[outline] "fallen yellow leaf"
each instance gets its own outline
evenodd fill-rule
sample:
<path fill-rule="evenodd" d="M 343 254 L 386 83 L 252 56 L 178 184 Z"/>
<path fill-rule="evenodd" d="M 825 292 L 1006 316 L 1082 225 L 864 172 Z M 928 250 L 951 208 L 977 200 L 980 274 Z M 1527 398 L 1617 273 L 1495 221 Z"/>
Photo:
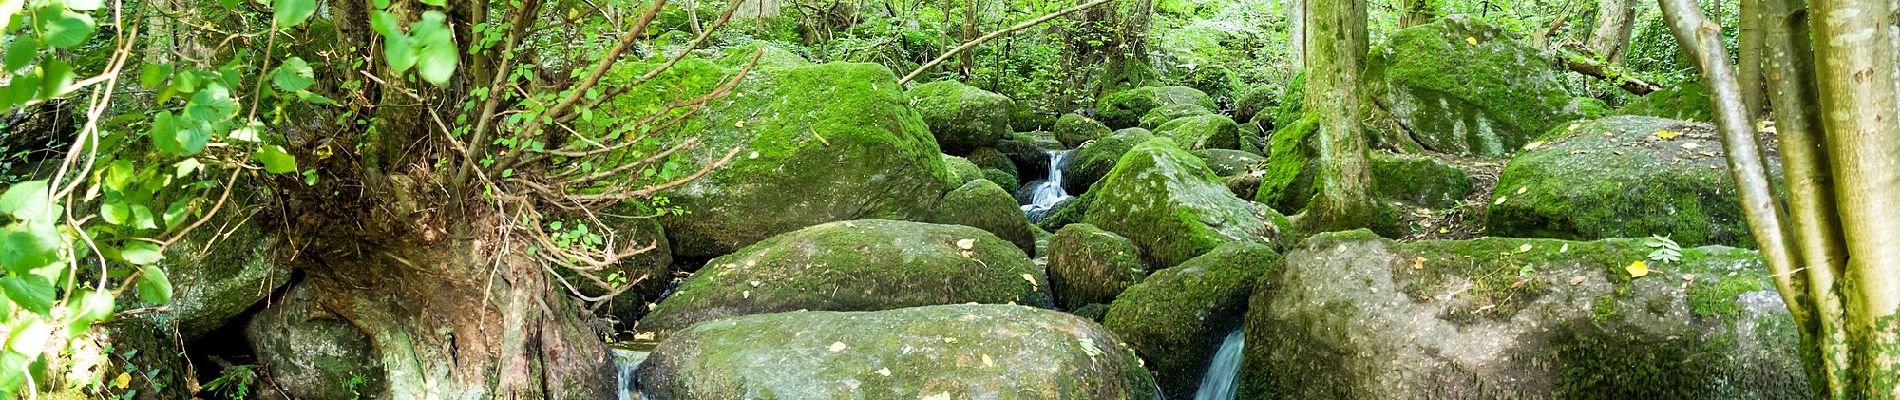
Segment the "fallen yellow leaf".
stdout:
<path fill-rule="evenodd" d="M 131 376 L 127 373 L 122 372 L 122 373 L 113 378 L 112 383 L 115 388 L 120 389 L 125 389 L 129 387 Z"/>
<path fill-rule="evenodd" d="M 1521 187 L 1516 190 L 1515 194 L 1520 195 L 1524 194 L 1528 191 L 1528 187 Z"/>
<path fill-rule="evenodd" d="M 1532 250 L 1533 246 L 1527 243 L 1522 245 L 1517 249 L 1517 253 L 1524 253 Z"/>
<path fill-rule="evenodd" d="M 1672 140 L 1680 135 L 1679 133 L 1667 130 L 1659 130 L 1655 135 L 1660 138 L 1664 140 Z"/>
<path fill-rule="evenodd" d="M 1650 271 L 1645 261 L 1638 260 L 1626 267 L 1626 271 L 1633 277 L 1639 278 L 1648 275 Z"/>
<path fill-rule="evenodd" d="M 1478 44 L 1478 40 L 1474 37 L 1467 37 L 1466 41 L 1470 44 L 1472 45 L 1476 45 Z"/>

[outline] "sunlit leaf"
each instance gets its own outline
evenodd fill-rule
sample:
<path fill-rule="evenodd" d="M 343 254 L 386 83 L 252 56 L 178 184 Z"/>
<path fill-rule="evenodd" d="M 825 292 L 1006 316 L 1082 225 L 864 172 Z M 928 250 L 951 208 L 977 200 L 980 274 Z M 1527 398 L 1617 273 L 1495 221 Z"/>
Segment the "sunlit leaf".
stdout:
<path fill-rule="evenodd" d="M 281 146 L 273 145 L 266 145 L 259 149 L 255 156 L 260 162 L 264 164 L 266 171 L 273 174 L 280 174 L 294 172 L 297 170 L 295 157 L 287 153 Z"/>
<path fill-rule="evenodd" d="M 282 29 L 301 25 L 314 13 L 316 6 L 315 0 L 275 0 L 273 6 L 273 19 L 278 28 Z"/>
<path fill-rule="evenodd" d="M 160 305 L 169 304 L 173 293 L 173 287 L 165 273 L 161 269 L 154 266 L 146 266 L 141 269 L 141 274 L 137 286 L 137 292 L 141 300 L 147 303 Z"/>
<path fill-rule="evenodd" d="M 285 92 L 295 92 L 310 87 L 314 82 L 314 72 L 307 62 L 299 57 L 293 56 L 283 61 L 282 65 L 278 67 L 272 76 L 272 83 Z"/>
<path fill-rule="evenodd" d="M 148 265 L 155 264 L 164 258 L 162 251 L 157 245 L 151 243 L 139 241 L 135 241 L 127 243 L 121 251 L 121 258 L 130 263 L 137 265 Z"/>
<path fill-rule="evenodd" d="M 7 298 L 24 309 L 39 314 L 44 315 L 49 312 L 55 297 L 55 289 L 52 284 L 42 277 L 31 275 L 13 275 L 0 278 L 0 290 L 4 290 Z"/>
<path fill-rule="evenodd" d="M 1632 263 L 1626 267 L 1626 272 L 1633 277 L 1640 278 L 1649 274 L 1650 270 L 1645 261 L 1639 260 Z"/>
<path fill-rule="evenodd" d="M 21 220 L 44 221 L 49 221 L 53 219 L 53 206 L 48 197 L 49 190 L 47 181 L 38 180 L 17 183 L 8 188 L 0 197 L 0 213 L 6 213 Z"/>

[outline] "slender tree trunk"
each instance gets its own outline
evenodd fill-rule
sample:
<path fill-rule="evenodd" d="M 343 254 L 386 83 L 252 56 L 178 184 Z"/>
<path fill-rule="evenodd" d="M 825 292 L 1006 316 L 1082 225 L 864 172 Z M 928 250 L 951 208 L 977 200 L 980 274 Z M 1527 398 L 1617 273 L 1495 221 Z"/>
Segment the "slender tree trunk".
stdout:
<path fill-rule="evenodd" d="M 1403 0 L 1402 4 L 1403 12 L 1398 25 L 1401 29 L 1432 22 L 1438 17 L 1436 9 L 1432 3 L 1433 0 Z"/>
<path fill-rule="evenodd" d="M 977 3 L 973 0 L 964 0 L 964 21 L 961 42 L 966 43 L 975 40 L 980 33 L 977 31 L 978 13 Z M 975 66 L 974 57 L 974 51 L 965 51 L 959 55 L 960 71 L 966 81 L 970 79 Z"/>
<path fill-rule="evenodd" d="M 1306 0 L 1287 0 L 1288 13 L 1289 59 L 1289 64 L 1295 73 L 1303 69 L 1306 56 Z"/>
<path fill-rule="evenodd" d="M 1740 10 L 1737 40 L 1738 44 L 1739 78 L 1742 85 L 1742 97 L 1747 111 L 1756 116 L 1762 115 L 1767 109 L 1767 90 L 1762 61 L 1764 60 L 1763 35 L 1760 17 L 1760 0 L 1740 0 Z"/>
<path fill-rule="evenodd" d="M 1368 166 L 1366 137 L 1361 130 L 1361 108 L 1358 101 L 1358 82 L 1361 59 L 1367 50 L 1366 0 L 1341 0 L 1309 3 L 1306 69 L 1307 73 L 1306 108 L 1319 117 L 1316 195 L 1312 203 L 1303 214 L 1300 225 L 1313 232 L 1364 227 L 1376 221 L 1379 206 L 1368 196 L 1371 179 Z"/>
<path fill-rule="evenodd" d="M 1849 289 L 1847 305 L 1848 335 L 1856 352 L 1852 396 L 1879 399 L 1900 398 L 1900 298 L 1900 168 L 1900 91 L 1896 87 L 1897 50 L 1891 16 L 1896 10 L 1889 0 L 1817 0 L 1811 1 L 1821 122 L 1826 129 L 1827 145 L 1836 179 L 1835 192 L 1849 259 L 1845 276 Z"/>
<path fill-rule="evenodd" d="M 1596 25 L 1589 43 L 1589 49 L 1604 60 L 1614 64 L 1622 62 L 1626 55 L 1626 50 L 1629 44 L 1636 14 L 1635 0 L 1599 0 Z"/>

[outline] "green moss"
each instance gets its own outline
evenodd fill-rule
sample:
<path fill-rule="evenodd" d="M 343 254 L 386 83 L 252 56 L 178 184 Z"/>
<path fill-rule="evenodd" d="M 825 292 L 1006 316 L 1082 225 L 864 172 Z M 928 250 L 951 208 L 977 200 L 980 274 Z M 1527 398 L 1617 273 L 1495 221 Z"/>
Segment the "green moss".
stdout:
<path fill-rule="evenodd" d="M 1703 85 L 1699 82 L 1692 81 L 1683 83 L 1677 86 L 1663 89 L 1649 94 L 1614 111 L 1610 115 L 1630 115 L 1647 116 L 1708 123 L 1713 121 L 1713 106 Z"/>
<path fill-rule="evenodd" d="M 1213 98 L 1197 89 L 1181 86 L 1165 86 L 1161 87 L 1142 87 L 1119 92 L 1105 96 L 1098 101 L 1096 108 L 1096 118 L 1111 128 L 1119 129 L 1139 126 L 1141 118 L 1154 108 L 1162 106 L 1188 104 L 1199 105 L 1210 110 L 1218 108 Z"/>
<path fill-rule="evenodd" d="M 1304 97 L 1306 74 L 1302 69 L 1288 84 L 1285 92 L 1280 101 L 1280 105 L 1272 112 L 1270 121 L 1275 128 L 1290 126 L 1298 122 L 1304 116 Z"/>
<path fill-rule="evenodd" d="M 1243 148 L 1242 144 L 1247 141 L 1240 137 L 1238 127 L 1232 119 L 1222 115 L 1202 114 L 1172 119 L 1155 130 L 1156 135 L 1168 137 L 1190 150 L 1209 149 L 1227 149 L 1238 150 Z"/>
<path fill-rule="evenodd" d="M 1070 193 L 1083 193 L 1091 190 L 1091 186 L 1110 173 L 1123 156 L 1136 145 L 1154 138 L 1152 133 L 1144 129 L 1132 128 L 1118 131 L 1082 146 L 1072 153 L 1063 169 L 1064 177 L 1063 187 Z"/>
<path fill-rule="evenodd" d="M 1140 122 L 1140 127 L 1153 130 L 1162 125 L 1180 118 L 1215 114 L 1212 110 L 1197 104 L 1178 104 L 1155 107 L 1141 117 Z"/>
<path fill-rule="evenodd" d="M 1226 333 L 1238 328 L 1248 300 L 1260 278 L 1279 265 L 1282 257 L 1267 245 L 1237 243 L 1222 246 L 1206 254 L 1187 261 L 1176 267 L 1161 270 L 1116 298 L 1104 320 L 1104 326 L 1124 340 L 1146 360 L 1168 397 L 1190 398 L 1215 350 Z"/>
<path fill-rule="evenodd" d="M 1560 83 L 1559 71 L 1537 50 L 1517 42 L 1509 32 L 1487 25 L 1476 18 L 1454 17 L 1397 31 L 1384 44 L 1372 50 L 1365 64 L 1363 95 L 1378 105 L 1378 110 L 1389 111 L 1408 132 L 1377 132 L 1384 137 L 1408 134 L 1429 149 L 1451 154 L 1497 157 L 1511 153 L 1554 125 L 1583 117 L 1587 107 L 1576 104 Z"/>
<path fill-rule="evenodd" d="M 1283 126 L 1274 132 L 1271 138 L 1267 165 L 1254 200 L 1272 207 L 1281 213 L 1296 214 L 1305 208 L 1313 195 L 1314 168 L 1310 168 L 1317 151 L 1312 142 L 1319 129 L 1317 116 L 1310 115 L 1292 124 Z"/>
<path fill-rule="evenodd" d="M 1607 323 L 1616 318 L 1618 312 L 1616 296 L 1607 294 L 1598 297 L 1594 302 L 1592 309 L 1592 319 L 1599 324 Z"/>
<path fill-rule="evenodd" d="M 982 229 L 1014 244 L 1028 254 L 1034 254 L 1036 240 L 1028 222 L 1011 193 L 994 183 L 986 180 L 979 180 L 970 182 L 946 194 L 934 219 L 936 223 L 967 226 Z"/>
<path fill-rule="evenodd" d="M 990 146 L 1014 130 L 1010 127 L 1010 111 L 1014 106 L 1014 102 L 1006 97 L 954 81 L 938 81 L 917 86 L 909 91 L 914 106 L 931 130 L 937 141 L 944 151 L 953 154 L 962 154 L 980 147 Z"/>
<path fill-rule="evenodd" d="M 1093 191 L 1098 192 L 1084 220 L 1101 228 L 1123 235 L 1136 242 L 1156 265 L 1171 266 L 1211 250 L 1224 242 L 1266 242 L 1276 236 L 1280 228 L 1279 219 L 1267 217 L 1276 214 L 1233 196 L 1207 168 L 1204 161 L 1181 149 L 1167 138 L 1155 138 L 1131 148 Z"/>
<path fill-rule="evenodd" d="M 1140 260 L 1140 250 L 1128 239 L 1088 224 L 1065 225 L 1051 238 L 1048 265 L 1052 288 L 1059 306 L 1078 307 L 1093 303 L 1109 304 L 1126 289 L 1148 275 L 1148 267 Z"/>
<path fill-rule="evenodd" d="M 1382 200 L 1399 201 L 1418 206 L 1433 208 L 1448 208 L 1456 205 L 1474 190 L 1476 183 L 1466 172 L 1446 162 L 1430 156 L 1394 154 L 1382 151 L 1372 151 L 1369 158 L 1369 166 L 1373 181 L 1373 195 Z"/>
<path fill-rule="evenodd" d="M 1689 305 L 1694 315 L 1702 317 L 1730 316 L 1739 314 L 1743 308 L 1736 300 L 1741 294 L 1768 290 L 1761 278 L 1747 275 L 1742 276 L 1712 277 L 1704 278 L 1689 284 L 1687 291 Z"/>
<path fill-rule="evenodd" d="M 1280 89 L 1266 85 L 1255 85 L 1241 90 L 1235 105 L 1234 120 L 1239 121 L 1255 121 L 1256 116 L 1272 112 L 1280 103 Z"/>
<path fill-rule="evenodd" d="M 1059 230 L 1067 225 L 1081 222 L 1089 209 L 1094 197 L 1092 191 L 1073 198 L 1060 205 L 1038 222 L 1038 227 L 1047 230 Z"/>
<path fill-rule="evenodd" d="M 984 147 L 970 152 L 965 158 L 985 171 L 985 176 L 1006 187 L 1017 187 L 1021 182 L 1019 172 L 1014 162 L 1006 155 L 994 148 Z M 1006 179 L 1000 178 L 1007 175 Z"/>
<path fill-rule="evenodd" d="M 1105 125 L 1087 117 L 1077 114 L 1065 114 L 1056 121 L 1053 132 L 1057 140 L 1065 146 L 1072 148 L 1079 146 L 1086 142 L 1109 135 L 1113 132 Z"/>
<path fill-rule="evenodd" d="M 975 180 L 985 179 L 984 172 L 980 167 L 965 158 L 947 155 L 941 155 L 942 158 L 947 168 L 954 178 L 950 183 L 955 186 L 946 188 L 946 190 L 961 186 L 965 183 Z"/>

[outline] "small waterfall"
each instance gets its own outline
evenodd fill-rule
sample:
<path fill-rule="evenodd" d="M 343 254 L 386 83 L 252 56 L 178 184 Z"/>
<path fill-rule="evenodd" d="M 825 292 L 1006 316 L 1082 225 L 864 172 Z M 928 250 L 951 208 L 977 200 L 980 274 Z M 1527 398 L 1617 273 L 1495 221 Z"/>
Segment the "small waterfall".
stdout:
<path fill-rule="evenodd" d="M 637 391 L 636 379 L 635 374 L 648 357 L 650 353 L 646 351 L 618 346 L 612 346 L 611 350 L 617 372 L 617 391 L 619 400 L 641 400 L 645 397 Z"/>
<path fill-rule="evenodd" d="M 1028 203 L 1020 207 L 1029 217 L 1032 222 L 1039 222 L 1043 216 L 1071 197 L 1064 189 L 1061 170 L 1072 150 L 1047 151 L 1051 160 L 1047 178 L 1029 189 Z"/>
<path fill-rule="evenodd" d="M 1217 352 L 1202 380 L 1194 397 L 1197 400 L 1231 400 L 1236 398 L 1238 386 L 1238 375 L 1243 359 L 1244 335 L 1242 330 L 1237 329 L 1227 335 Z"/>

